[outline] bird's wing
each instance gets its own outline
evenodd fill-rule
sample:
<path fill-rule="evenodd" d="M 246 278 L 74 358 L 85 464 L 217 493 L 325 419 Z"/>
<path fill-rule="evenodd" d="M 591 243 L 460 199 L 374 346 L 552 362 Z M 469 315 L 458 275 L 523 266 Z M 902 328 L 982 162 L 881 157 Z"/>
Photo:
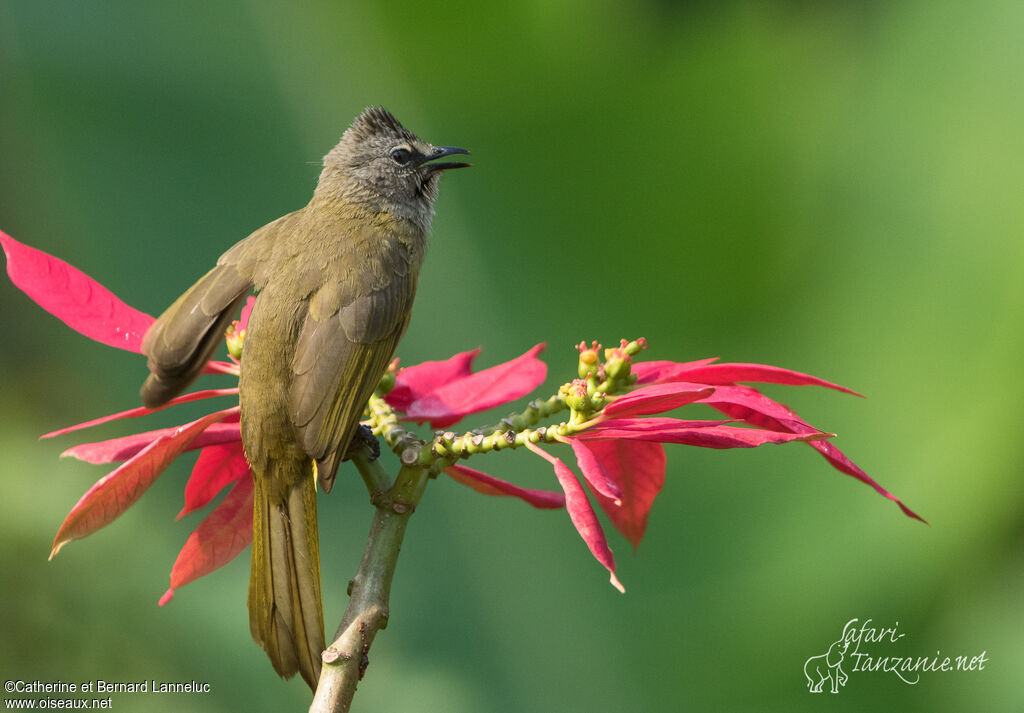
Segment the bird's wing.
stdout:
<path fill-rule="evenodd" d="M 224 337 L 224 332 L 257 278 L 262 255 L 266 255 L 277 234 L 293 218 L 290 214 L 259 229 L 225 253 L 213 268 L 175 301 L 148 330 L 143 341 L 142 352 L 147 355 L 150 374 L 140 391 L 145 406 L 154 407 L 161 405 L 182 392 L 200 373 Z"/>
<path fill-rule="evenodd" d="M 351 272 L 349 278 L 327 282 L 311 296 L 308 313 L 297 339 L 289 397 L 289 413 L 304 450 L 317 461 L 318 476 L 325 491 L 330 491 L 338 465 L 345 454 L 368 400 L 377 386 L 408 323 L 416 286 L 415 270 L 410 268 L 408 255 L 399 249 L 375 254 L 373 266 L 361 265 L 357 275 Z"/>
<path fill-rule="evenodd" d="M 285 215 L 260 228 L 225 252 L 218 260 L 218 266 L 231 265 L 241 275 L 245 276 L 259 291 L 265 285 L 268 276 L 267 272 L 273 269 L 275 262 L 274 250 L 277 245 L 286 242 L 287 238 L 295 233 L 296 228 L 301 228 L 305 210 L 301 209 Z"/>

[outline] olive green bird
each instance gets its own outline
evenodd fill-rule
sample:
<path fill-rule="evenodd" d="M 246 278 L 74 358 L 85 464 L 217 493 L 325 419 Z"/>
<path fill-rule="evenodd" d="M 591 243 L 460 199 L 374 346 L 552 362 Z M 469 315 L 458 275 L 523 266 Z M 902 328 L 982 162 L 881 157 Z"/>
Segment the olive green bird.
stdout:
<path fill-rule="evenodd" d="M 316 689 L 324 643 L 316 505 L 316 479 L 327 493 L 356 431 L 362 413 L 408 324 L 442 170 L 469 165 L 433 160 L 454 154 L 467 154 L 466 149 L 428 144 L 409 132 L 385 109 L 374 107 L 362 112 L 324 159 L 318 184 L 308 205 L 255 231 L 221 256 L 216 266 L 173 303 L 146 333 L 143 346 L 151 373 L 140 390 L 144 405 L 155 408 L 182 392 L 202 371 L 252 287 L 258 292 L 247 329 L 240 367 L 241 439 L 255 479 L 251 578 L 248 599 L 251 633 L 283 678 L 298 673 Z"/>

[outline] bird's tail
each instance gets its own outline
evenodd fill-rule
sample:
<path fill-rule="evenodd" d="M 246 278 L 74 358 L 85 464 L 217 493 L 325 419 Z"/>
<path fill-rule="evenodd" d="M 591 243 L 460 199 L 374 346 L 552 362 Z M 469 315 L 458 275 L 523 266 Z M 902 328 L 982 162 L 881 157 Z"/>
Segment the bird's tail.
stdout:
<path fill-rule="evenodd" d="M 248 604 L 252 637 L 267 653 L 277 673 L 287 679 L 298 671 L 314 691 L 318 682 L 324 645 L 315 483 L 311 461 L 271 461 L 265 473 L 256 475 L 253 521 L 252 562 Z"/>

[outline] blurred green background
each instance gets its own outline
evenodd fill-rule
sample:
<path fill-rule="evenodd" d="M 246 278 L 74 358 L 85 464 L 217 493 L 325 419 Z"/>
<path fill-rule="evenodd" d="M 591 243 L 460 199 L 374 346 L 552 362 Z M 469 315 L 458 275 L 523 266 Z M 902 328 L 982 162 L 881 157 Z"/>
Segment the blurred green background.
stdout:
<path fill-rule="evenodd" d="M 0 228 L 79 267 L 140 309 L 157 314 L 236 240 L 309 199 L 321 158 L 362 107 L 381 103 L 428 141 L 470 147 L 475 168 L 445 177 L 412 325 L 399 351 L 406 365 L 483 345 L 482 367 L 513 357 L 540 340 L 548 342 L 549 390 L 573 375 L 576 341 L 646 335 L 652 359 L 757 361 L 807 371 L 858 389 L 868 400 L 804 388 L 766 388 L 826 431 L 861 466 L 931 522 L 923 526 L 801 445 L 732 452 L 670 447 L 668 479 L 638 553 L 611 534 L 627 595 L 615 592 L 563 514 L 480 496 L 445 479 L 432 484 L 409 530 L 393 591 L 391 625 L 378 639 L 356 701 L 358 711 L 587 711 L 1020 710 L 1024 655 L 1024 506 L 1018 424 L 1024 308 L 1024 70 L 1024 5 L 1018 2 L 658 2 L 530 0 L 518 3 L 177 2 L 5 0 L 0 6 Z M 0 279 L 0 504 L 0 679 L 208 681 L 211 695 L 114 697 L 116 711 L 304 711 L 309 695 L 301 681 L 280 682 L 249 637 L 245 600 L 248 554 L 157 608 L 175 554 L 199 518 L 175 522 L 189 463 L 176 463 L 126 516 L 47 563 L 50 542 L 63 516 L 105 469 L 57 458 L 76 438 L 37 442 L 37 434 L 135 405 L 145 366 L 139 357 L 89 342 L 44 313 Z M 855 617 L 898 627 L 907 636 L 881 655 L 989 654 L 985 672 L 931 674 L 912 687 L 885 673 L 855 673 L 839 696 L 808 694 L 801 668 Z M 347 466 L 320 511 L 328 631 L 339 619 L 371 516 L 363 486 Z M 535 487 L 555 487 L 548 465 L 528 454 L 504 453 L 471 464 Z M 98 430 L 93 440 L 178 422 L 203 410 L 182 411 Z"/>

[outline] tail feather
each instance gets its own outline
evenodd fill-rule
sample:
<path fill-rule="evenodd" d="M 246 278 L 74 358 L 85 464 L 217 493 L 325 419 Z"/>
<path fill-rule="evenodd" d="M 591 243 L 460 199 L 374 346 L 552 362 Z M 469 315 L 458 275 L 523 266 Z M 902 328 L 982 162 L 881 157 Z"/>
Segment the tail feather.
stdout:
<path fill-rule="evenodd" d="M 254 640 L 265 649 L 277 673 L 286 679 L 299 672 L 314 691 L 319 678 L 324 640 L 317 528 L 315 483 L 310 463 L 296 462 L 287 466 L 304 468 L 308 474 L 296 481 L 295 476 L 275 471 L 281 464 L 271 463 L 266 476 L 256 476 L 252 562 L 249 596 L 250 627 Z"/>

